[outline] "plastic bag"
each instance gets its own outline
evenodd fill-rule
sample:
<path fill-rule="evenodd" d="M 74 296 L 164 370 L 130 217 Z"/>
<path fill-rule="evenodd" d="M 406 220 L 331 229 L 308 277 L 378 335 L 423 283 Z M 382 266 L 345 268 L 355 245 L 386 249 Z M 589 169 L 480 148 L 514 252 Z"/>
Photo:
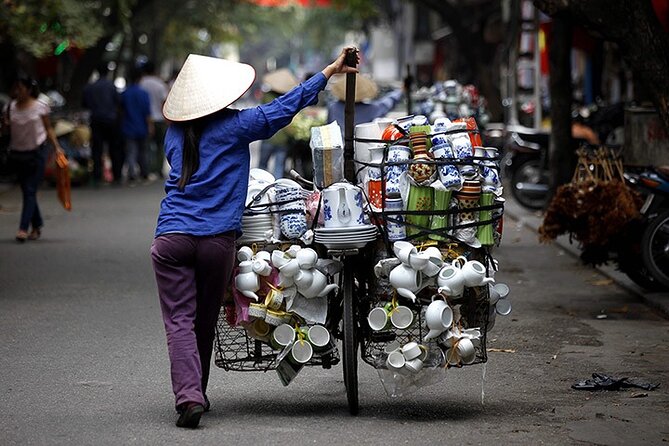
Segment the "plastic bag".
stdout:
<path fill-rule="evenodd" d="M 71 211 L 71 187 L 69 165 L 67 158 L 62 152 L 58 151 L 56 154 L 56 184 L 58 199 L 66 210 Z"/>

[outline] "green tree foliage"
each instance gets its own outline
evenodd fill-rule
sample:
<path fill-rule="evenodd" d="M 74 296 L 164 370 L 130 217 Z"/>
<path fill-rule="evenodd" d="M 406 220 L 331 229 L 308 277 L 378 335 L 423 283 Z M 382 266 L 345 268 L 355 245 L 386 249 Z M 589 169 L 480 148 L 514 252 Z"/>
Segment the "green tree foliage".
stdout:
<path fill-rule="evenodd" d="M 52 54 L 58 55 L 72 45 L 85 48 L 94 44 L 104 33 L 103 13 L 112 6 L 119 7 L 119 2 L 64 0 L 24 0 L 4 2 L 6 7 L 0 9 L 0 22 L 6 25 L 0 32 L 11 39 L 17 47 L 37 57 L 41 57 Z"/>

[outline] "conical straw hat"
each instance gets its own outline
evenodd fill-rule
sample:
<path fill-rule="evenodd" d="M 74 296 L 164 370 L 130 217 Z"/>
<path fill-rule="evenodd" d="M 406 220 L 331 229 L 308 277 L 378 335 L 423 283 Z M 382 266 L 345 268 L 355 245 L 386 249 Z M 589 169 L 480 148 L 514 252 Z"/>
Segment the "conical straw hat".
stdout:
<path fill-rule="evenodd" d="M 369 78 L 356 73 L 356 83 L 355 102 L 361 102 L 375 98 L 378 92 L 378 88 L 375 82 Z M 346 97 L 346 76 L 336 76 L 337 78 L 332 84 L 331 90 L 333 95 L 341 101 L 345 101 Z"/>
<path fill-rule="evenodd" d="M 202 117 L 221 110 L 239 99 L 251 86 L 255 79 L 255 69 L 249 65 L 216 58 L 193 54 L 190 54 L 180 71 L 168 95 L 163 108 L 164 117 L 171 121 L 186 121 Z"/>
<path fill-rule="evenodd" d="M 280 94 L 286 93 L 299 84 L 299 80 L 287 69 L 283 68 L 267 74 L 263 78 L 263 83 L 266 84 L 269 90 Z"/>

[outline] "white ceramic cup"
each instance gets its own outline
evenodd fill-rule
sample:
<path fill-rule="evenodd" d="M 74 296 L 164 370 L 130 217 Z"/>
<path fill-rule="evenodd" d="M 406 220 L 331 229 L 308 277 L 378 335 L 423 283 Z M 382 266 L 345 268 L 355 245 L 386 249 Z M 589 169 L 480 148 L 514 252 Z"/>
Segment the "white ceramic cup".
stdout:
<path fill-rule="evenodd" d="M 271 254 L 271 262 L 274 267 L 279 268 L 280 268 L 287 263 L 290 259 L 290 258 L 286 256 L 284 252 L 278 249 L 275 249 Z"/>
<path fill-rule="evenodd" d="M 471 340 L 466 338 L 458 340 L 457 346 L 458 354 L 462 363 L 467 364 L 471 364 L 475 360 L 476 354 L 475 346 Z"/>
<path fill-rule="evenodd" d="M 418 271 L 423 271 L 428 265 L 430 258 L 428 254 L 422 253 L 409 254 L 409 265 L 414 269 Z"/>
<path fill-rule="evenodd" d="M 312 358 L 313 354 L 313 346 L 308 342 L 300 340 L 296 341 L 291 349 L 290 358 L 294 361 L 299 364 L 304 364 Z"/>
<path fill-rule="evenodd" d="M 417 373 L 421 371 L 423 367 L 424 363 L 421 359 L 416 358 L 416 359 L 411 360 L 407 360 L 404 367 L 408 372 L 413 373 Z"/>
<path fill-rule="evenodd" d="M 420 357 L 422 353 L 421 346 L 417 343 L 412 341 L 402 346 L 401 350 L 406 360 L 412 360 Z"/>
<path fill-rule="evenodd" d="M 293 327 L 287 324 L 281 324 L 274 329 L 270 338 L 270 342 L 273 348 L 279 350 L 284 348 L 288 345 L 295 340 L 296 333 Z"/>
<path fill-rule="evenodd" d="M 404 241 L 396 241 L 393 245 L 393 250 L 397 258 L 403 263 L 410 266 L 410 254 L 417 254 L 417 249 L 412 243 Z"/>
<path fill-rule="evenodd" d="M 238 261 L 242 262 L 245 261 L 250 261 L 253 257 L 253 251 L 250 247 L 246 246 L 242 246 L 238 251 L 237 256 Z"/>
<path fill-rule="evenodd" d="M 267 261 L 260 259 L 255 258 L 257 259 L 253 261 L 253 263 L 252 268 L 255 273 L 265 277 L 270 275 L 272 271 L 272 267 L 271 266 Z"/>
<path fill-rule="evenodd" d="M 267 251 L 261 250 L 256 253 L 255 256 L 256 259 L 265 260 L 263 261 L 270 262 L 271 260 L 271 253 L 270 253 Z"/>
<path fill-rule="evenodd" d="M 386 365 L 389 370 L 400 373 L 403 369 L 406 363 L 406 360 L 404 356 L 401 351 L 392 351 L 388 356 L 386 360 Z"/>
<path fill-rule="evenodd" d="M 496 302 L 495 307 L 496 312 L 501 315 L 505 316 L 511 313 L 512 308 L 511 307 L 511 303 L 509 299 L 503 298 L 505 299 L 500 299 Z"/>
<path fill-rule="evenodd" d="M 300 271 L 299 262 L 295 259 L 291 259 L 283 265 L 284 266 L 279 267 L 279 271 L 286 277 L 293 277 Z"/>
<path fill-rule="evenodd" d="M 296 258 L 301 269 L 310 269 L 315 266 L 318 259 L 318 255 L 316 251 L 311 248 L 304 248 L 296 253 Z"/>
<path fill-rule="evenodd" d="M 389 328 L 389 320 L 387 311 L 382 307 L 374 307 L 368 314 L 367 320 L 370 327 L 373 331 L 380 331 Z"/>
<path fill-rule="evenodd" d="M 407 329 L 413 324 L 414 320 L 414 315 L 412 311 L 409 307 L 403 306 L 398 306 L 391 310 L 390 315 L 390 319 L 393 326 L 398 329 Z"/>
<path fill-rule="evenodd" d="M 327 347 L 330 343 L 331 337 L 329 332 L 324 326 L 320 325 L 314 325 L 309 328 L 307 332 L 307 338 L 312 345 L 316 350 L 321 350 Z"/>

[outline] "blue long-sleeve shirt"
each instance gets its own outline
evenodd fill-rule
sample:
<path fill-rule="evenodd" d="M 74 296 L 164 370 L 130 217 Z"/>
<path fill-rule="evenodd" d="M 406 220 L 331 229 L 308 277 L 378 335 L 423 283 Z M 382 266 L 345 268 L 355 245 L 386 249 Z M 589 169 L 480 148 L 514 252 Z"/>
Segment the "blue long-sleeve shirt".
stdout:
<path fill-rule="evenodd" d="M 198 170 L 192 175 L 190 181 L 181 192 L 177 186 L 181 173 L 184 126 L 177 124 L 170 125 L 165 138 L 165 153 L 172 169 L 165 185 L 166 196 L 162 201 L 155 236 L 170 233 L 183 233 L 199 236 L 214 235 L 233 230 L 241 235 L 241 220 L 247 193 L 250 157 L 249 142 L 268 138 L 289 123 L 298 111 L 317 102 L 319 92 L 325 87 L 327 80 L 322 72 L 318 74 L 271 102 L 254 108 L 236 110 L 228 108 L 208 117 L 200 141 L 199 152 L 200 162 Z"/>

